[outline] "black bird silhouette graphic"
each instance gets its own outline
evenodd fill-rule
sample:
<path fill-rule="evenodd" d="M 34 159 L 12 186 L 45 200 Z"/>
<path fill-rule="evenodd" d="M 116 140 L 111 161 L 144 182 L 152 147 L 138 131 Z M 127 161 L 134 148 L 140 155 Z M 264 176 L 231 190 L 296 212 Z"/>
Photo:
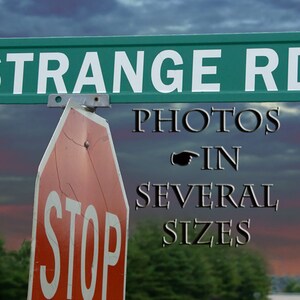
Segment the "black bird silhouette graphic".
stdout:
<path fill-rule="evenodd" d="M 201 155 L 197 153 L 192 151 L 184 150 L 186 151 L 180 152 L 182 153 L 177 153 L 173 152 L 170 157 L 170 161 L 172 165 L 176 165 L 185 166 L 190 164 L 192 160 L 193 157 L 198 157 Z"/>

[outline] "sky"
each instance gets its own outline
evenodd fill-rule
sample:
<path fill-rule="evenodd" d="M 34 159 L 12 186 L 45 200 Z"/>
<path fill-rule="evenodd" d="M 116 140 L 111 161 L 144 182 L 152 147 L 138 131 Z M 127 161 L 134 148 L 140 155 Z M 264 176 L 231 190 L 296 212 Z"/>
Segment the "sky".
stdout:
<path fill-rule="evenodd" d="M 234 225 L 241 220 L 251 219 L 251 246 L 260 249 L 269 261 L 272 274 L 300 275 L 300 225 L 299 210 L 300 144 L 298 127 L 299 123 L 300 103 L 288 103 L 238 104 L 234 103 L 180 104 L 162 104 L 114 105 L 110 108 L 98 109 L 97 113 L 107 119 L 110 125 L 130 208 L 130 226 L 145 218 L 158 218 L 163 223 L 169 220 L 191 220 L 202 218 L 208 220 L 233 220 Z M 274 1 L 242 0 L 238 1 L 178 0 L 171 1 L 143 0 L 84 1 L 0 0 L 0 38 L 15 37 L 85 36 L 154 35 L 272 32 L 300 31 L 299 11 L 300 5 L 296 0 Z M 49 109 L 44 105 L 0 105 L 0 236 L 4 237 L 8 248 L 17 249 L 23 240 L 31 237 L 34 184 L 38 166 L 61 114 L 61 109 Z M 166 183 L 181 184 L 183 195 L 187 193 L 187 184 L 195 183 L 232 184 L 236 187 L 235 195 L 238 200 L 243 190 L 243 184 L 254 184 L 258 199 L 262 199 L 263 195 L 261 184 L 273 184 L 271 191 L 272 202 L 279 199 L 278 211 L 269 208 L 261 209 L 250 208 L 204 209 L 196 208 L 196 191 L 190 198 L 183 210 L 173 196 L 169 209 L 147 207 L 135 210 L 138 186 L 149 182 L 153 184 Z M 199 107 L 208 111 L 213 107 L 230 109 L 235 107 L 236 112 L 251 108 L 260 111 L 263 117 L 263 125 L 254 133 L 249 134 L 241 133 L 236 127 L 233 118 L 228 119 L 229 134 L 217 133 L 218 117 L 212 118 L 209 128 L 199 133 L 186 132 L 181 122 L 184 113 Z M 163 109 L 167 118 L 170 109 L 179 109 L 179 121 L 180 133 L 168 133 L 169 128 L 166 123 L 164 133 L 153 133 L 153 118 L 145 124 L 145 133 L 134 133 L 134 109 Z M 225 162 L 225 171 L 202 171 L 204 146 L 222 146 L 232 154 L 231 146 L 241 146 L 240 169 L 237 173 Z M 170 164 L 170 153 L 178 153 L 184 150 L 200 153 L 200 158 L 194 158 L 190 165 L 183 167 Z M 265 135 L 264 128 L 268 124 L 267 111 L 280 106 L 280 128 L 274 133 Z M 197 119 L 194 115 L 191 121 L 196 127 Z M 214 198 L 218 190 L 215 186 L 212 190 Z M 246 117 L 245 124 L 251 124 L 251 120 Z M 211 159 L 215 164 L 215 156 Z"/>

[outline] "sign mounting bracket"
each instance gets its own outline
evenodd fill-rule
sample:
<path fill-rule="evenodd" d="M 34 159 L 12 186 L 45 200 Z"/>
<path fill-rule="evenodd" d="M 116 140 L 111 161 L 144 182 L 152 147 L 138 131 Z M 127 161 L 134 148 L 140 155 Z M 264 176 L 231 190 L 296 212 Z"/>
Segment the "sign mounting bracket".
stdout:
<path fill-rule="evenodd" d="M 51 108 L 55 108 L 58 107 L 62 108 L 66 107 L 67 104 L 69 100 L 72 100 L 72 102 L 77 104 L 81 106 L 90 111 L 94 111 L 99 107 L 111 107 L 110 103 L 110 99 L 108 94 L 50 94 L 48 98 L 48 102 L 47 106 Z"/>

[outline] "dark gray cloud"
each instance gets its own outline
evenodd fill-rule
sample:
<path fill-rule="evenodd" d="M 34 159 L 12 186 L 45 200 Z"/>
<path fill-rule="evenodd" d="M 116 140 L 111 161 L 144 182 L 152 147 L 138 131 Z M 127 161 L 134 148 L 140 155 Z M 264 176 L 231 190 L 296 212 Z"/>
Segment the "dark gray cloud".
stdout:
<path fill-rule="evenodd" d="M 2 1 L 3 8 L 7 11 L 17 13 L 23 16 L 35 16 L 47 18 L 50 18 L 54 16 L 62 18 L 71 18 L 82 15 L 89 14 L 94 14 L 95 11 L 101 12 L 104 14 L 114 10 L 116 3 L 115 1 L 98 1 L 88 0 L 84 1 L 78 0 L 70 0 L 62 1 L 56 0 L 52 1 L 42 0 L 38 1 L 34 0 L 26 0 L 22 1 L 12 0 L 6 0 Z"/>
<path fill-rule="evenodd" d="M 182 0 L 164 1 L 134 0 L 94 1 L 90 0 L 84 1 L 46 1 L 28 0 L 24 1 L 10 0 L 2 0 L 0 4 L 1 36 L 20 36 L 87 35 L 129 35 L 136 34 L 141 35 L 197 33 L 221 33 L 263 31 L 294 31 L 300 29 L 299 12 L 299 5 L 297 1 L 274 1 L 244 0 L 236 1 Z"/>
<path fill-rule="evenodd" d="M 60 111 L 48 109 L 46 106 L 37 105 L 17 106 L 5 106 L 1 105 L 0 108 L 0 201 L 1 204 L 27 203 L 32 203 L 33 199 L 34 185 L 38 165 L 48 144 L 60 115 Z"/>

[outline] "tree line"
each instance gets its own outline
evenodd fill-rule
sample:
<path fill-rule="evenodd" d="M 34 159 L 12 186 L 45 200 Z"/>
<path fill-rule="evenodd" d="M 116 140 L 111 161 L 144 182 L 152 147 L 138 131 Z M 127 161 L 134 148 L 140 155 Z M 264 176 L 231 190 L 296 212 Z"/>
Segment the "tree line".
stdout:
<path fill-rule="evenodd" d="M 223 299 L 230 300 L 266 300 L 270 290 L 270 280 L 266 263 L 262 255 L 250 249 L 234 248 L 222 246 L 218 247 L 175 245 L 162 248 L 160 239 L 161 233 L 156 224 L 147 222 L 137 225 L 130 237 L 128 243 L 126 294 L 126 300 L 199 300 L 219 300 Z M 26 299 L 28 282 L 30 254 L 30 241 L 25 241 L 18 251 L 6 251 L 3 239 L 0 239 L 0 299 L 11 300 L 19 300 Z"/>

